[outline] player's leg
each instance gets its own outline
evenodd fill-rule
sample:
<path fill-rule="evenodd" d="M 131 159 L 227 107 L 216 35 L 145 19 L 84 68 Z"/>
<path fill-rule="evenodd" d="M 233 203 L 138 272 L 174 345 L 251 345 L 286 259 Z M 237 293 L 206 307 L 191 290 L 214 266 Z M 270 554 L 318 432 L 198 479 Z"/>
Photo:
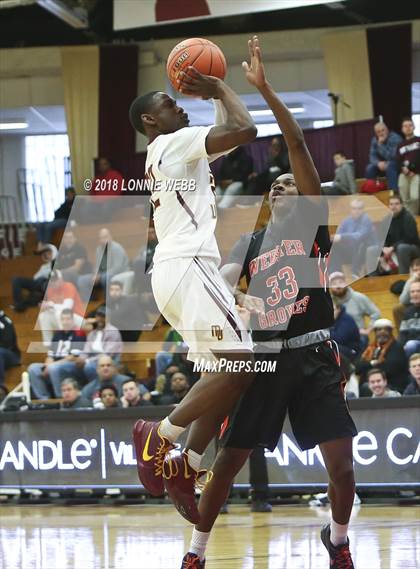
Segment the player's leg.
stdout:
<path fill-rule="evenodd" d="M 328 494 L 331 505 L 331 512 L 332 516 L 331 527 L 331 542 L 336 546 L 341 543 L 345 543 L 347 539 L 347 532 L 349 521 L 354 499 L 355 489 L 352 449 L 352 440 L 351 436 L 322 443 L 320 446 L 329 478 Z"/>
<path fill-rule="evenodd" d="M 200 519 L 199 523 L 194 527 L 188 553 L 185 555 L 181 569 L 185 567 L 195 567 L 200 568 L 204 562 L 205 552 L 211 531 L 220 511 L 228 496 L 234 479 L 245 463 L 253 449 L 241 449 L 228 447 L 220 450 L 212 467 L 212 471 L 213 475 L 211 479 L 206 485 L 200 497 L 199 505 Z"/>
<path fill-rule="evenodd" d="M 240 360 L 244 363 L 252 359 L 252 343 L 233 307 L 234 299 L 219 274 L 210 263 L 198 260 L 179 260 L 159 264 L 152 275 L 152 283 L 158 305 L 168 322 L 181 333 L 190 348 L 188 359 L 199 360 L 210 358 L 215 361 L 214 353 L 222 355 L 227 359 Z M 158 495 L 163 493 L 163 459 L 170 448 L 187 426 L 199 417 L 208 414 L 208 420 L 201 436 L 192 449 L 197 454 L 192 456 L 193 467 L 196 473 L 202 451 L 214 435 L 221 414 L 227 413 L 252 380 L 252 375 L 243 371 L 234 374 L 220 373 L 205 374 L 170 415 L 158 424 L 139 420 L 135 425 L 133 434 L 138 462 L 139 477 L 150 493 Z"/>

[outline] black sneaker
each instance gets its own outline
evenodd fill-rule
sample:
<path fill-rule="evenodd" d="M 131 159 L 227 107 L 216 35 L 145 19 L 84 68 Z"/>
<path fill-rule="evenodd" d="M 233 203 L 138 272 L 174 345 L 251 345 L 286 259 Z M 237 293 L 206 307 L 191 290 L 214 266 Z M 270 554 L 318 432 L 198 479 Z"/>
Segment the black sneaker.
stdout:
<path fill-rule="evenodd" d="M 256 500 L 251 502 L 251 512 L 262 513 L 268 513 L 272 512 L 272 507 L 268 502 L 261 500 Z"/>
<path fill-rule="evenodd" d="M 205 569 L 205 560 L 201 561 L 200 560 L 199 556 L 193 553 L 188 552 L 184 557 L 182 563 L 181 569 Z"/>
<path fill-rule="evenodd" d="M 348 538 L 346 543 L 335 546 L 331 543 L 330 536 L 330 524 L 326 524 L 321 531 L 321 539 L 324 545 L 328 551 L 330 558 L 330 569 L 355 569 L 353 564 L 349 547 L 349 542 Z"/>

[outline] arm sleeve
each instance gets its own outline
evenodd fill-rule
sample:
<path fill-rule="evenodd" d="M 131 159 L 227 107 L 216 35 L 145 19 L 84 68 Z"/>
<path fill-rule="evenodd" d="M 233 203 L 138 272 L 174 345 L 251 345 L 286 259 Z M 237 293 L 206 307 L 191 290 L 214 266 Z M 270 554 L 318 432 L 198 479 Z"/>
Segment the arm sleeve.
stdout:
<path fill-rule="evenodd" d="M 376 166 L 379 160 L 378 158 L 377 149 L 377 144 L 376 139 L 377 138 L 373 137 L 371 142 L 369 154 L 369 163 L 374 165 Z"/>
<path fill-rule="evenodd" d="M 221 100 L 217 99 L 213 99 L 213 102 L 215 110 L 215 126 L 219 126 L 225 123 L 227 119 L 227 112 Z"/>
<path fill-rule="evenodd" d="M 399 297 L 399 300 L 400 304 L 405 305 L 409 305 L 410 303 L 410 291 L 409 293 L 410 287 L 411 279 L 408 279 L 405 283 L 402 291 Z"/>
<path fill-rule="evenodd" d="M 345 184 L 346 188 L 345 188 L 350 194 L 356 193 L 356 185 L 353 168 L 348 162 L 344 164 Z"/>
<path fill-rule="evenodd" d="M 373 303 L 374 302 L 367 297 L 364 300 L 364 309 L 365 313 L 369 315 L 370 319 L 369 325 L 373 325 L 373 324 L 376 320 L 380 318 L 380 311 L 377 306 Z"/>
<path fill-rule="evenodd" d="M 405 237 L 404 242 L 411 244 L 418 245 L 419 239 L 416 221 L 412 215 L 406 216 L 405 229 Z"/>
<path fill-rule="evenodd" d="M 397 148 L 401 140 L 398 135 L 394 133 L 394 134 L 390 136 L 387 143 L 381 150 L 382 154 L 387 161 L 392 160 L 396 160 L 397 156 Z"/>

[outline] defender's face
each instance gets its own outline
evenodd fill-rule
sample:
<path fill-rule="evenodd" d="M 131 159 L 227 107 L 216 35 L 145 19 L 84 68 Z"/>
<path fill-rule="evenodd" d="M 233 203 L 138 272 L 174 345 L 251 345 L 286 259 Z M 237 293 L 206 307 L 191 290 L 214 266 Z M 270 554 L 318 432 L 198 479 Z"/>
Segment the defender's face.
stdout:
<path fill-rule="evenodd" d="M 153 109 L 148 116 L 152 118 L 156 127 L 160 133 L 165 134 L 174 132 L 189 125 L 189 121 L 188 114 L 184 112 L 183 108 L 177 105 L 176 101 L 171 97 L 165 93 L 157 93 L 154 97 L 154 104 Z"/>
<path fill-rule="evenodd" d="M 291 174 L 282 174 L 271 184 L 271 188 L 269 194 L 269 203 L 271 211 L 290 210 L 296 202 L 296 197 L 298 196 L 298 192 L 293 175 Z"/>

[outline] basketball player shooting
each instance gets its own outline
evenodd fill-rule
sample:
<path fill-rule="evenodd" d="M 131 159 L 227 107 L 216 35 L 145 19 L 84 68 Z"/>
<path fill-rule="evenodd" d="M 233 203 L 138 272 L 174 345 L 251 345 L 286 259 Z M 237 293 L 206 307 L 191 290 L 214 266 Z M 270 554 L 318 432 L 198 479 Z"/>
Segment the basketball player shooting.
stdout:
<path fill-rule="evenodd" d="M 243 64 L 248 81 L 258 89 L 272 111 L 285 138 L 293 174 L 280 175 L 273 183 L 269 195 L 271 217 L 268 226 L 262 230 L 244 236 L 234 245 L 229 261 L 220 271 L 232 287 L 245 275 L 249 291 L 264 301 L 264 315 L 251 318 L 256 359 L 276 361 L 276 372 L 259 373 L 232 413 L 222 438 L 222 446 L 212 467 L 213 477 L 206 485 L 199 501 L 200 522 L 194 529 L 189 551 L 183 559 L 181 569 L 204 569 L 206 547 L 214 522 L 229 493 L 233 481 L 254 448 L 260 446 L 275 450 L 287 411 L 297 443 L 303 451 L 319 445 L 329 477 L 328 492 L 331 504 L 332 520 L 321 530 L 321 538 L 330 556 L 330 569 L 353 569 L 347 533 L 354 496 L 354 477 L 352 455 L 352 437 L 358 434 L 348 411 L 343 392 L 343 383 L 336 355 L 329 337 L 329 329 L 334 323 L 332 304 L 328 290 L 322 286 L 306 287 L 302 269 L 316 273 L 308 282 L 319 281 L 318 264 L 305 265 L 306 256 L 298 254 L 304 251 L 311 252 L 311 256 L 322 260 L 329 254 L 330 242 L 327 223 L 319 223 L 316 237 L 304 235 L 311 218 L 323 218 L 319 177 L 305 143 L 302 130 L 266 79 L 258 39 L 255 35 L 249 43 L 250 64 Z M 285 326 L 279 326 L 280 316 L 285 313 L 284 297 L 288 303 L 293 299 L 290 319 Z"/>
<path fill-rule="evenodd" d="M 182 336 L 189 348 L 188 358 L 192 360 L 205 358 L 212 360 L 222 357 L 231 360 L 247 362 L 253 358 L 251 339 L 235 309 L 234 297 L 217 270 L 220 257 L 214 233 L 216 224 L 216 207 L 213 182 L 208 163 L 237 146 L 252 141 L 256 135 L 256 128 L 250 115 L 236 94 L 219 78 L 203 75 L 190 66 L 180 77 L 179 89 L 186 94 L 215 100 L 216 112 L 215 126 L 189 127 L 188 116 L 172 97 L 162 92 L 151 92 L 134 100 L 130 109 L 130 119 L 133 127 L 149 139 L 146 163 L 147 176 L 155 182 L 185 179 L 194 181 L 195 191 L 152 191 L 151 200 L 154 212 L 154 223 L 159 243 L 155 251 L 152 284 L 156 301 L 162 315 Z M 205 373 L 171 414 L 159 423 L 138 420 L 133 431 L 140 481 L 151 495 L 163 495 L 165 486 L 177 509 L 194 524 L 199 520 L 194 487 L 199 473 L 201 456 L 223 420 L 254 377 L 251 373 Z M 184 452 L 177 459 L 179 466 L 163 473 L 164 457 L 180 434 L 193 422 Z"/>

